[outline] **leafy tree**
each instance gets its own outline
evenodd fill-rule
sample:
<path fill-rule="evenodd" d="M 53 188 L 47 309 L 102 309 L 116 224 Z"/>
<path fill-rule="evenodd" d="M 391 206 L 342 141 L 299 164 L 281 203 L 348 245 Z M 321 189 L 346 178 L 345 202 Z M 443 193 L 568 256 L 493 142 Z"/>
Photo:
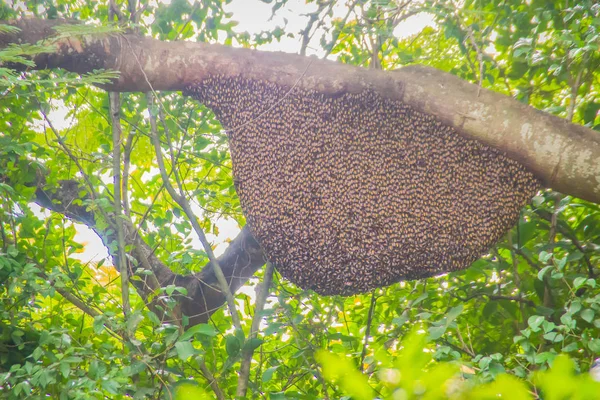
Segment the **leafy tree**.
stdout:
<path fill-rule="evenodd" d="M 257 243 L 245 228 L 222 256 L 213 261 L 211 241 L 228 220 L 242 227 L 245 222 L 233 185 L 227 142 L 217 119 L 207 108 L 175 93 L 145 90 L 115 92 L 114 77 L 127 84 L 127 69 L 139 66 L 133 50 L 120 71 L 81 69 L 81 60 L 56 53 L 54 44 L 73 46 L 92 37 L 129 38 L 139 34 L 163 41 L 184 40 L 255 48 L 290 37 L 298 40 L 301 55 L 317 48 L 320 56 L 384 71 L 415 63 L 431 66 L 589 128 L 576 144 L 597 153 L 600 103 L 600 6 L 593 1 L 421 1 L 309 1 L 305 28 L 298 33 L 281 26 L 255 35 L 237 30 L 229 1 L 85 2 L 62 0 L 0 6 L 0 21 L 34 16 L 35 29 L 18 31 L 13 24 L 0 24 L 0 200 L 0 391 L 6 398 L 169 398 L 183 395 L 260 398 L 494 398 L 593 399 L 600 390 L 586 372 L 600 352 L 600 292 L 597 285 L 600 257 L 600 207 L 572 194 L 598 202 L 598 190 L 568 175 L 555 181 L 570 195 L 543 189 L 524 210 L 515 228 L 471 268 L 427 280 L 404 282 L 354 297 L 322 297 L 289 284 L 267 264 Z M 82 223 L 100 234 L 113 257 L 90 263 L 76 256 L 85 246 L 76 239 Z M 396 31 L 422 12 L 433 16 L 435 23 L 408 38 L 399 37 Z M 58 25 L 58 34 L 39 43 L 6 45 L 3 37 L 34 35 Z M 271 2 L 275 17 L 291 5 L 285 0 Z M 64 24 L 56 18 L 77 19 L 95 24 Z M 334 11 L 343 2 L 346 7 L 340 18 Z M 86 65 L 104 65 L 90 56 Z M 548 164 L 568 168 L 553 158 Z M 137 43 L 121 40 L 124 49 Z M 553 179 L 552 167 L 544 172 Z"/>

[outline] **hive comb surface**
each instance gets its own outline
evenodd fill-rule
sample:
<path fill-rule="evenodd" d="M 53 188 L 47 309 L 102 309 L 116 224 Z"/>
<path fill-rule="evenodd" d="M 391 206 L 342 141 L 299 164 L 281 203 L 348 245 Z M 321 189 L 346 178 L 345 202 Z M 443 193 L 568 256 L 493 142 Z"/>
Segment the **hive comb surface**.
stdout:
<path fill-rule="evenodd" d="M 496 150 L 473 140 L 462 137 L 455 130 L 400 102 L 386 99 L 371 91 L 332 97 L 302 89 L 282 87 L 272 83 L 236 78 L 213 77 L 185 91 L 213 110 L 229 136 L 236 188 L 248 224 L 270 260 L 285 278 L 304 288 L 323 294 L 353 294 L 405 280 L 427 277 L 466 268 L 483 254 L 516 222 L 521 208 L 536 192 L 540 183 L 525 167 Z"/>

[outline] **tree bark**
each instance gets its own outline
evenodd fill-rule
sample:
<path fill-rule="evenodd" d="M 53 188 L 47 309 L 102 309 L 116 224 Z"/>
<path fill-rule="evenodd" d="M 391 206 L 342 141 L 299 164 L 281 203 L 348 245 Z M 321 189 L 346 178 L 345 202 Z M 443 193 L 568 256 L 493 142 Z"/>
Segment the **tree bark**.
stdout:
<path fill-rule="evenodd" d="M 548 186 L 558 191 L 600 204 L 600 135 L 592 130 L 542 112 L 508 97 L 478 87 L 447 73 L 428 67 L 412 66 L 391 72 L 369 70 L 311 57 L 234 48 L 213 44 L 185 42 L 164 42 L 132 34 L 65 38 L 55 41 L 56 52 L 35 56 L 36 69 L 61 68 L 80 73 L 90 72 L 94 69 L 112 69 L 120 72 L 120 79 L 105 88 L 114 91 L 143 91 L 154 90 L 181 91 L 188 85 L 215 75 L 238 76 L 271 82 L 288 87 L 299 87 L 333 96 L 348 92 L 356 93 L 370 88 L 385 97 L 403 102 L 422 112 L 428 113 L 456 129 L 458 133 L 478 140 L 503 151 L 529 168 Z M 0 35 L 0 49 L 11 43 L 33 43 L 43 40 L 50 40 L 54 33 L 53 26 L 74 22 L 61 20 L 22 19 L 10 23 L 22 29 L 19 33 Z"/>

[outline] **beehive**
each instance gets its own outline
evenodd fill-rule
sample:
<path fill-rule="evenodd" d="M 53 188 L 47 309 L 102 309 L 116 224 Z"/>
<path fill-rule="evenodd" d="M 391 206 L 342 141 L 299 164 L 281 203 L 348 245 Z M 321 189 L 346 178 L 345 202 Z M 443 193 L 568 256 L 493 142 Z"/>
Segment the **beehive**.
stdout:
<path fill-rule="evenodd" d="M 466 268 L 490 248 L 517 220 L 520 208 L 534 195 L 539 186 L 538 180 L 520 164 L 496 150 L 461 136 L 451 128 L 401 102 L 385 99 L 371 91 L 332 97 L 298 88 L 282 87 L 272 83 L 239 78 L 214 77 L 188 88 L 187 93 L 212 109 L 228 133 L 236 188 L 248 224 L 270 260 L 284 277 L 301 287 L 327 295 L 363 292 L 404 280 L 416 279 Z"/>

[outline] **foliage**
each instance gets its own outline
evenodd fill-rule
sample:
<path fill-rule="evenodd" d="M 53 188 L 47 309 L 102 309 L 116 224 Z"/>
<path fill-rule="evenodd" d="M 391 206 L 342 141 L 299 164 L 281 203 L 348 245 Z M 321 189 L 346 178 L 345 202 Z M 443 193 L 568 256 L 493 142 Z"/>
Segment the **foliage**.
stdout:
<path fill-rule="evenodd" d="M 414 329 L 404 337 L 402 348 L 395 358 L 390 357 L 387 351 L 375 352 L 375 358 L 379 364 L 377 373 L 372 381 L 376 382 L 375 389 L 379 398 L 402 399 L 487 399 L 502 398 L 524 400 L 533 399 L 528 386 L 521 380 L 512 375 L 505 373 L 498 374 L 493 381 L 484 384 L 481 376 L 477 375 L 474 370 L 461 370 L 456 362 L 433 362 L 433 349 L 426 345 L 427 335 Z M 558 355 L 550 370 L 536 372 L 533 376 L 538 391 L 549 399 L 593 399 L 600 389 L 600 383 L 596 382 L 587 374 L 575 374 L 575 364 L 565 355 Z M 338 383 L 344 392 L 357 399 L 371 399 L 375 396 L 366 376 L 362 375 L 348 359 L 322 350 L 317 358 L 323 365 L 323 373 L 328 381 Z"/>
<path fill-rule="evenodd" d="M 258 337 L 247 340 L 254 312 L 254 289 L 263 272 L 235 295 L 244 332 L 233 328 L 227 309 L 216 312 L 209 323 L 182 328 L 159 317 L 131 287 L 129 316 L 124 318 L 121 286 L 111 258 L 92 263 L 78 256 L 85 249 L 76 236 L 83 228 L 62 215 L 35 207 L 35 183 L 42 177 L 49 187 L 70 179 L 80 179 L 85 189 L 72 206 L 84 205 L 98 216 L 93 228 L 101 234 L 114 255 L 119 243 L 111 237 L 113 203 L 112 158 L 114 154 L 108 94 L 93 86 L 116 76 L 108 70 L 82 77 L 60 71 L 16 72 L 9 63 L 30 65 L 29 56 L 46 51 L 46 44 L 12 46 L 0 52 L 0 352 L 0 392 L 4 398 L 167 398 L 177 381 L 186 380 L 181 388 L 214 394 L 215 381 L 226 398 L 234 398 L 240 361 L 249 348 L 255 350 L 250 375 L 248 398 L 420 398 L 568 398 L 593 399 L 599 391 L 586 372 L 600 353 L 600 206 L 547 190 L 541 191 L 523 211 L 515 229 L 468 270 L 420 281 L 404 282 L 355 297 L 323 297 L 298 289 L 275 275 Z M 600 48 L 600 6 L 593 1 L 464 1 L 434 0 L 403 6 L 401 1 L 349 1 L 350 12 L 335 15 L 327 2 L 308 1 L 315 19 L 309 30 L 310 46 L 342 62 L 391 69 L 411 63 L 432 65 L 551 113 L 600 130 Z M 158 110 L 140 93 L 121 94 L 122 152 L 124 160 L 121 172 L 127 199 L 126 215 L 158 257 L 179 275 L 198 272 L 208 261 L 183 210 L 164 189 L 151 140 L 149 115 L 159 115 L 162 153 L 173 182 L 179 177 L 203 230 L 215 238 L 227 220 L 242 226 L 245 222 L 235 193 L 226 138 L 212 112 L 178 94 L 159 93 Z M 264 35 L 238 31 L 229 1 L 142 2 L 135 11 L 140 18 L 130 28 L 163 40 L 194 40 L 255 47 L 292 36 L 300 43 L 306 33 L 274 29 Z M 62 31 L 61 35 L 114 34 L 118 13 L 110 19 L 108 3 L 65 0 L 42 0 L 24 10 L 0 5 L 0 18 L 4 20 L 28 13 L 45 18 L 69 17 L 94 22 L 104 28 Z M 432 14 L 436 23 L 407 38 L 399 36 L 407 15 L 419 12 Z M 154 295 L 172 309 L 185 290 L 172 284 Z M 287 0 L 270 1 L 275 16 L 287 8 Z M 127 2 L 116 2 L 120 14 L 130 16 Z M 132 283 L 150 272 L 140 268 Z M 0 33 L 13 30 L 0 24 Z"/>

